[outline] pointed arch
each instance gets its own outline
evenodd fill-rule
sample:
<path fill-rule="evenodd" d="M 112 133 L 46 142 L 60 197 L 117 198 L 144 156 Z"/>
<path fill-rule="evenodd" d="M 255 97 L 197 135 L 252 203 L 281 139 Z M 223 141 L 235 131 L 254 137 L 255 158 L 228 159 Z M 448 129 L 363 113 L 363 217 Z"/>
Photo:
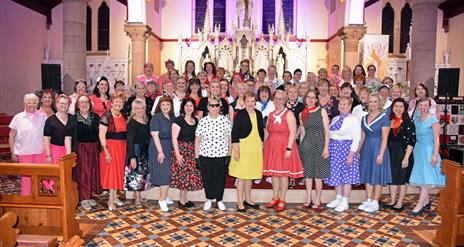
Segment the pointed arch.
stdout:
<path fill-rule="evenodd" d="M 86 11 L 86 49 L 87 51 L 91 51 L 92 49 L 92 10 L 90 6 L 88 5 L 87 4 Z"/>
<path fill-rule="evenodd" d="M 204 21 L 206 12 L 207 2 L 209 0 L 195 0 L 195 11 L 194 9 L 195 17 L 195 24 L 194 28 L 195 28 L 194 32 L 197 32 L 198 30 L 203 28 Z"/>
<path fill-rule="evenodd" d="M 394 41 L 394 11 L 390 3 L 388 1 L 382 11 L 382 34 L 389 35 L 389 53 L 393 53 Z"/>
<path fill-rule="evenodd" d="M 274 25 L 275 27 L 275 0 L 263 0 L 262 27 L 262 32 L 266 34 L 268 34 L 268 29 L 269 25 Z"/>
<path fill-rule="evenodd" d="M 291 29 L 293 33 L 296 33 L 296 30 L 292 30 L 294 29 L 294 0 L 282 0 L 282 4 L 283 12 L 284 16 L 285 26 L 286 31 L 289 31 Z"/>
<path fill-rule="evenodd" d="M 400 46 L 400 52 L 403 53 L 405 52 L 407 47 L 407 43 L 409 43 L 410 37 L 410 29 L 412 18 L 412 10 L 409 4 L 407 2 L 401 11 L 401 17 Z"/>
<path fill-rule="evenodd" d="M 98 50 L 109 50 L 110 40 L 110 10 L 106 2 L 107 1 L 102 1 L 102 3 L 98 9 Z"/>
<path fill-rule="evenodd" d="M 224 0 L 214 0 L 213 19 L 213 25 L 220 24 L 220 32 L 225 32 L 226 26 L 226 1 Z"/>

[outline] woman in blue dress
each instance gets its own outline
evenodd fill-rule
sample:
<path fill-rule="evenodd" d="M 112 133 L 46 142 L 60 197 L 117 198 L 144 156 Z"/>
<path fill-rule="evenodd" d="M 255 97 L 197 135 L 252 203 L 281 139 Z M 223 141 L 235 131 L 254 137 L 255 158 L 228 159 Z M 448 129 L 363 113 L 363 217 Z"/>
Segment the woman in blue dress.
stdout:
<path fill-rule="evenodd" d="M 411 213 L 414 216 L 421 215 L 424 210 L 431 208 L 431 203 L 429 199 L 430 190 L 436 187 L 444 187 L 446 184 L 445 176 L 441 171 L 441 159 L 439 155 L 439 140 L 440 126 L 438 122 L 438 119 L 430 114 L 430 108 L 433 104 L 429 98 L 425 98 L 418 101 L 419 117 L 414 120 L 414 123 L 416 127 L 416 144 L 413 152 L 414 156 L 414 166 L 409 181 L 411 185 L 420 186 L 420 194 L 419 199 L 415 207 Z"/>
<path fill-rule="evenodd" d="M 387 142 L 390 129 L 390 123 L 389 116 L 384 112 L 380 97 L 378 93 L 374 93 L 369 96 L 368 105 L 369 114 L 363 117 L 361 123 L 362 130 L 361 141 L 360 168 L 360 181 L 365 184 L 366 188 L 367 200 L 360 205 L 358 209 L 371 213 L 379 210 L 379 206 L 378 202 L 380 198 L 382 187 L 392 182 L 391 173 L 390 157 L 387 147 Z"/>
<path fill-rule="evenodd" d="M 171 129 L 174 117 L 173 106 L 173 101 L 171 97 L 167 96 L 164 96 L 160 98 L 155 111 L 155 114 L 151 120 L 150 125 L 150 130 L 152 138 L 149 147 L 149 159 L 150 181 L 153 186 L 160 186 L 160 194 L 158 202 L 161 210 L 165 212 L 169 211 L 167 195 L 171 179 L 171 165 L 173 145 L 172 142 L 172 131 Z"/>

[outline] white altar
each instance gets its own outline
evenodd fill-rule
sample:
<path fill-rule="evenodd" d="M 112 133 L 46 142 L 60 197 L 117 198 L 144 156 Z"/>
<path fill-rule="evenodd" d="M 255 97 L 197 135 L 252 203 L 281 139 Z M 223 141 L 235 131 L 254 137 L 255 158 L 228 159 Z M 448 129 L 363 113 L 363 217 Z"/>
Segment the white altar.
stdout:
<path fill-rule="evenodd" d="M 268 27 L 268 34 L 264 34 L 258 35 L 255 20 L 253 20 L 253 10 L 252 1 L 241 0 L 237 1 L 236 10 L 236 19 L 233 23 L 231 33 L 220 33 L 220 28 L 219 24 L 212 24 L 210 15 L 209 6 L 207 6 L 203 28 L 191 37 L 185 38 L 179 35 L 178 42 L 178 53 L 177 64 L 183 65 L 188 60 L 194 61 L 196 65 L 196 71 L 200 71 L 202 66 L 205 62 L 212 61 L 219 67 L 224 67 L 231 75 L 234 71 L 238 71 L 240 62 L 245 59 L 249 59 L 251 72 L 256 73 L 258 69 L 262 68 L 266 70 L 269 65 L 276 65 L 278 76 L 282 75 L 283 71 L 288 70 L 292 72 L 297 68 L 301 69 L 304 75 L 308 70 L 309 43 L 310 41 L 309 36 L 304 39 L 296 39 L 290 30 L 285 30 L 285 26 L 282 9 L 281 8 L 277 31 L 273 25 Z M 179 66 L 182 72 L 184 66 Z"/>

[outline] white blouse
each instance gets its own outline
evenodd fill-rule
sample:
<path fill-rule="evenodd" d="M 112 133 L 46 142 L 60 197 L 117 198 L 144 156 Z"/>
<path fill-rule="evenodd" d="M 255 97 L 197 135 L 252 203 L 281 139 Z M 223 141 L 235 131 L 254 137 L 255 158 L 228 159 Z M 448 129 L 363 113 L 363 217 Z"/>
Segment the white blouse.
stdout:
<path fill-rule="evenodd" d="M 44 152 L 43 139 L 44 135 L 44 127 L 47 117 L 43 112 L 37 111 L 34 113 L 27 113 L 26 110 L 15 115 L 8 127 L 16 131 L 16 136 L 14 142 L 14 154 L 19 155 L 27 155 L 40 154 Z"/>
<path fill-rule="evenodd" d="M 232 124 L 228 118 L 220 114 L 215 120 L 208 115 L 200 120 L 196 129 L 195 135 L 201 137 L 199 155 L 204 157 L 208 157 L 212 158 L 217 157 L 224 157 L 229 155 L 229 141 L 231 137 Z"/>
<path fill-rule="evenodd" d="M 256 101 L 256 106 L 255 108 L 261 112 L 263 116 L 263 118 L 267 117 L 269 114 L 275 110 L 275 106 L 273 102 L 274 101 L 269 101 L 263 111 L 262 108 L 262 103 L 258 101 L 257 103 Z"/>
<path fill-rule="evenodd" d="M 352 140 L 350 151 L 355 152 L 357 152 L 360 140 L 361 140 L 361 124 L 357 117 L 353 115 L 348 115 L 344 120 L 342 125 L 340 129 L 335 131 L 329 131 L 330 137 L 330 139 L 337 140 Z M 332 119 L 331 125 L 335 123 L 339 118 L 341 116 L 337 116 Z"/>

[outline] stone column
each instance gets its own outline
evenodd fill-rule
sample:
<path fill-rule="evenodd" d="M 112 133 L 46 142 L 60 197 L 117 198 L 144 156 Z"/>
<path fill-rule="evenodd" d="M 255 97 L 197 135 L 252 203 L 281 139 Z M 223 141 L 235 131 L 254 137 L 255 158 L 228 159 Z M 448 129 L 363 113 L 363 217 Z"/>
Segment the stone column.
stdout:
<path fill-rule="evenodd" d="M 338 35 L 343 41 L 344 48 L 343 49 L 343 62 L 344 66 L 348 65 L 352 68 L 360 62 L 359 57 L 359 50 L 358 52 L 359 41 L 364 35 L 366 32 L 366 28 L 364 25 L 360 25 L 350 24 L 350 25 L 343 27 L 338 30 Z"/>
<path fill-rule="evenodd" d="M 86 79 L 86 8 L 87 0 L 63 0 L 63 74 L 63 91 L 70 95 L 73 91 L 74 81 L 78 79 Z"/>
<path fill-rule="evenodd" d="M 412 19 L 411 42 L 411 58 L 410 97 L 414 97 L 414 90 L 417 83 L 424 83 L 427 87 L 431 96 L 433 96 L 434 88 L 435 66 L 436 62 L 435 58 L 436 52 L 437 17 L 438 9 L 438 5 L 444 0 L 408 0 L 412 9 Z"/>
<path fill-rule="evenodd" d="M 143 68 L 146 61 L 146 41 L 150 34 L 151 29 L 148 25 L 142 24 L 131 23 L 126 25 L 125 23 L 124 30 L 131 39 L 131 66 L 130 79 L 129 84 L 132 84 L 136 82 L 136 76 L 143 74 L 144 69 Z"/>

